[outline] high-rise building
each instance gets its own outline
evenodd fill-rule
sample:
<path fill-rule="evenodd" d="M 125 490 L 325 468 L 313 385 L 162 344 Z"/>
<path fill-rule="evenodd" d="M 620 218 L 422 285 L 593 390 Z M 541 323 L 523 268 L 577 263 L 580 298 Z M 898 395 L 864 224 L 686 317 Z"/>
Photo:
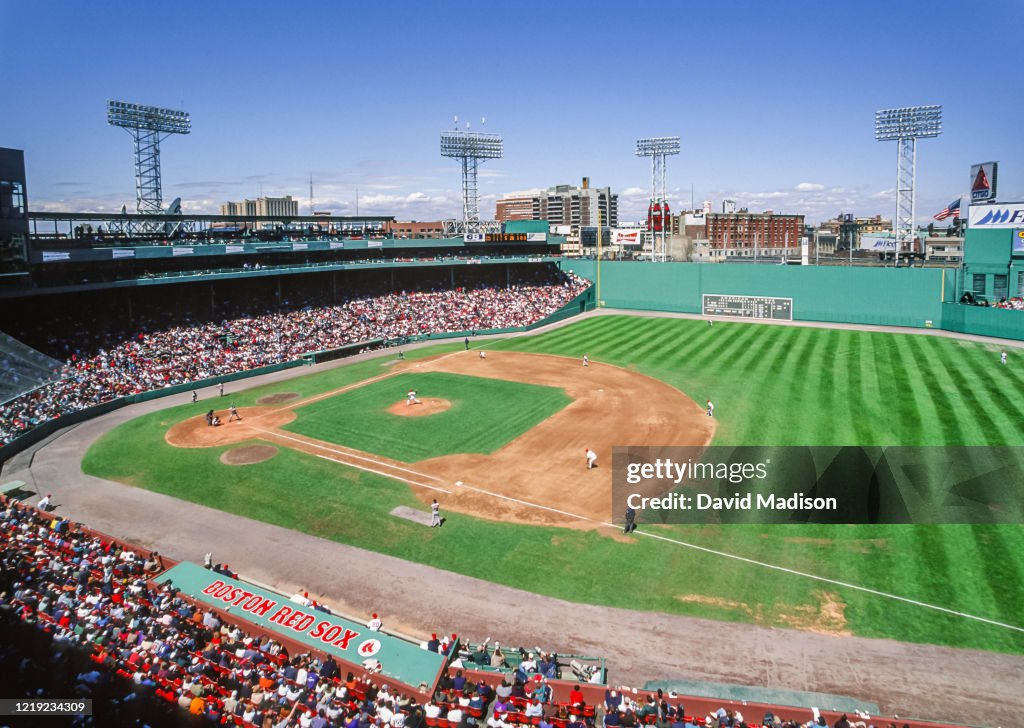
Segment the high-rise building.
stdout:
<path fill-rule="evenodd" d="M 618 195 L 611 193 L 610 187 L 600 188 L 590 188 L 589 178 L 583 177 L 582 186 L 558 185 L 529 196 L 519 194 L 499 200 L 497 204 L 496 219 L 500 221 L 522 219 L 545 220 L 554 225 L 597 226 L 599 212 L 602 225 L 615 227 L 618 223 Z M 526 216 L 526 200 L 530 202 L 530 214 Z"/>
<path fill-rule="evenodd" d="M 298 215 L 298 202 L 289 195 L 284 197 L 261 197 L 254 200 L 245 199 L 239 202 L 226 202 L 220 206 L 221 214 L 228 216 L 250 217 L 254 216 L 269 217 L 294 217 Z"/>

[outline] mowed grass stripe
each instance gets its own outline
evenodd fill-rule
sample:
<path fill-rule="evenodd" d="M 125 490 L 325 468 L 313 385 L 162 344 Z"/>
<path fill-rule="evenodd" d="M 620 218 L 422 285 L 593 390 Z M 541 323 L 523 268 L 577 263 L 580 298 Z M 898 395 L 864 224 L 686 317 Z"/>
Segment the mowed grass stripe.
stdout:
<path fill-rule="evenodd" d="M 921 443 L 926 445 L 965 442 L 965 437 L 958 418 L 953 411 L 954 403 L 947 391 L 947 383 L 942 375 L 929 378 L 929 396 L 930 411 L 922 414 L 925 420 L 930 419 L 938 423 L 941 429 L 940 433 L 926 434 Z M 916 372 L 941 372 L 947 363 L 940 359 L 934 348 L 926 345 L 925 337 L 909 337 L 908 345 L 918 365 Z"/>
<path fill-rule="evenodd" d="M 1009 390 L 1015 389 L 1019 391 L 1024 390 L 1017 379 L 1009 373 L 1011 367 L 1002 365 L 994 354 L 989 358 L 989 352 L 977 349 L 972 349 L 967 359 L 983 373 L 978 379 L 976 389 L 979 402 L 986 412 L 990 412 L 999 424 L 1000 431 L 1004 433 L 1012 428 L 1019 432 L 1024 419 L 1024 404 L 1007 396 Z"/>
<path fill-rule="evenodd" d="M 778 330 L 778 335 L 784 339 L 782 351 L 774 360 L 762 361 L 758 365 L 762 373 L 758 378 L 747 376 L 746 380 L 756 403 L 747 416 L 742 418 L 741 413 L 732 413 L 733 417 L 744 422 L 730 444 L 790 445 L 800 444 L 794 437 L 794 424 L 807 417 L 795 394 L 804 386 L 800 364 L 800 351 L 813 335 L 811 328 L 788 328 Z M 793 372 L 801 372 L 801 376 L 793 376 Z"/>
<path fill-rule="evenodd" d="M 982 372 L 978 372 L 976 376 L 968 377 L 961 366 L 949 360 L 946 370 L 963 401 L 960 406 L 966 409 L 958 413 L 964 422 L 969 441 L 963 444 L 970 444 L 986 442 L 993 445 L 1006 444 L 1010 441 L 1009 433 L 1005 432 L 985 407 L 978 393 L 978 386 L 985 386 L 985 378 Z M 951 352 L 943 352 L 940 356 L 948 359 Z"/>

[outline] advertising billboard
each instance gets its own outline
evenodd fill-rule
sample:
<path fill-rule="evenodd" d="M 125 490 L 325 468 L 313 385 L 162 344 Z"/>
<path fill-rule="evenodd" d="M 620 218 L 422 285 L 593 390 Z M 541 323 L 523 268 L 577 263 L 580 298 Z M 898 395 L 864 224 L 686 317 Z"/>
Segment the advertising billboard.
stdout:
<path fill-rule="evenodd" d="M 1019 228 L 1024 227 L 1024 203 L 1006 203 L 1008 204 L 972 205 L 969 212 L 969 227 L 976 229 L 1001 228 Z"/>
<path fill-rule="evenodd" d="M 971 169 L 971 202 L 988 202 L 996 200 L 998 162 L 988 162 L 974 165 Z"/>
<path fill-rule="evenodd" d="M 863 234 L 860 240 L 860 249 L 881 252 L 894 252 L 896 249 L 896 238 L 886 235 L 873 235 Z"/>

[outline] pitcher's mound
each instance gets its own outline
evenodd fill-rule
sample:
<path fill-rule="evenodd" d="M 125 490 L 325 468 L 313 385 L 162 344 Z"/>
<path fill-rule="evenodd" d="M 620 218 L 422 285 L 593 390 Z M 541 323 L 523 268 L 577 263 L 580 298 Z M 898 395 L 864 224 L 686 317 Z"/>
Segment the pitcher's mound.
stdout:
<path fill-rule="evenodd" d="M 245 465 L 258 463 L 268 460 L 277 454 L 278 451 L 276 447 L 269 445 L 253 445 L 234 448 L 224 452 L 220 457 L 220 461 L 227 465 Z"/>
<path fill-rule="evenodd" d="M 453 405 L 450 401 L 439 398 L 420 398 L 420 404 L 407 405 L 406 400 L 400 400 L 387 408 L 387 412 L 401 416 L 422 416 L 436 414 L 447 410 Z"/>

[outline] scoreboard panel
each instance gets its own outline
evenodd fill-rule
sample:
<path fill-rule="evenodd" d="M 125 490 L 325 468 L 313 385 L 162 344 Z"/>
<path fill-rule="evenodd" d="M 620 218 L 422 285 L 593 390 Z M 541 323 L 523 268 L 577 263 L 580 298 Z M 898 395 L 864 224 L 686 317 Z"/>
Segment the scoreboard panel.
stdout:
<path fill-rule="evenodd" d="M 704 315 L 757 319 L 780 320 L 792 321 L 792 298 L 714 294 L 703 294 L 702 301 L 702 311 Z"/>

